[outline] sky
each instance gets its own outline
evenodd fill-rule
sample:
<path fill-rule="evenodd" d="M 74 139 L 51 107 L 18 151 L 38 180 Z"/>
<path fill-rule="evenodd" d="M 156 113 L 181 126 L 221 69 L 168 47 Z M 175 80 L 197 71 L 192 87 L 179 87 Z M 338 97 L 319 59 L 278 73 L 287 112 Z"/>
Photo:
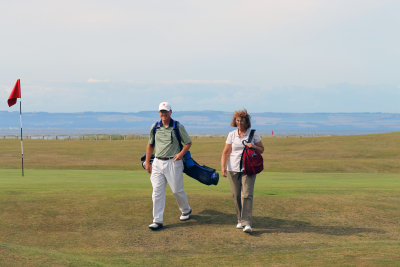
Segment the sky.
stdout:
<path fill-rule="evenodd" d="M 139 1 L 133 0 L 34 0 L 0 0 L 0 100 L 0 111 L 18 111 L 18 105 L 8 108 L 7 99 L 17 79 L 21 79 L 23 110 L 27 112 L 82 112 L 87 111 L 132 112 L 157 109 L 159 102 L 169 100 L 174 111 L 199 111 L 208 110 L 231 111 L 245 108 L 250 112 L 379 112 L 400 113 L 400 71 L 400 15 L 400 0 L 198 0 Z"/>

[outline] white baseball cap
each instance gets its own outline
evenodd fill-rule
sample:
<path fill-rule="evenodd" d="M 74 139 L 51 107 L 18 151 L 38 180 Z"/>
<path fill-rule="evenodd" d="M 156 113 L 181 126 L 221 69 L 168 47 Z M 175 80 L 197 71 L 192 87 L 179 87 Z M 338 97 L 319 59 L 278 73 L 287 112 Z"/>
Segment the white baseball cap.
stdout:
<path fill-rule="evenodd" d="M 170 111 L 172 110 L 171 105 L 167 102 L 161 102 L 159 105 L 159 111 L 163 110 Z"/>

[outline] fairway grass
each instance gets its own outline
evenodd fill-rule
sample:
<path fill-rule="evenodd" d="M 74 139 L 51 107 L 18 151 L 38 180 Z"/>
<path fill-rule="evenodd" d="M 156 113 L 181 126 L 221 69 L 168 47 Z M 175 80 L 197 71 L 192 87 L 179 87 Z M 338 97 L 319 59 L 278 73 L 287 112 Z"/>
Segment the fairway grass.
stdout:
<path fill-rule="evenodd" d="M 179 222 L 180 213 L 172 193 L 167 189 L 166 210 L 164 216 L 165 229 L 154 233 L 147 228 L 152 219 L 151 185 L 146 171 L 94 170 L 26 170 L 24 178 L 18 170 L 2 169 L 0 173 L 0 266 L 243 266 L 400 266 L 400 174 L 352 173 L 263 173 L 257 176 L 254 199 L 254 232 L 248 235 L 235 228 L 236 218 L 227 179 L 221 176 L 219 186 L 205 186 L 185 176 L 185 188 L 194 213 L 190 221 Z"/>
<path fill-rule="evenodd" d="M 400 133 L 353 136 L 332 136 L 303 138 L 295 137 L 263 137 L 262 141 L 266 150 L 263 154 L 265 171 L 271 172 L 338 173 L 400 173 Z M 26 169 L 79 169 L 86 170 L 90 169 L 97 170 L 138 170 L 142 169 L 140 159 L 144 152 L 147 142 L 147 138 L 128 140 L 42 140 L 24 140 L 24 163 Z M 193 143 L 191 150 L 193 157 L 198 163 L 206 165 L 219 170 L 221 154 L 225 144 L 226 137 L 192 137 Z M 21 169 L 20 140 L 0 139 L 0 169 Z"/>

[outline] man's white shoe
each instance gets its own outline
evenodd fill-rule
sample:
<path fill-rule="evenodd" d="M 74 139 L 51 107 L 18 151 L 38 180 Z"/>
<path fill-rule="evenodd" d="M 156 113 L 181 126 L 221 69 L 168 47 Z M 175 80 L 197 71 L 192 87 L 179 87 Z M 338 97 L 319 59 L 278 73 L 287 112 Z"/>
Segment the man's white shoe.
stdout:
<path fill-rule="evenodd" d="M 163 224 L 159 223 L 157 223 L 153 222 L 153 223 L 149 225 L 149 228 L 152 230 L 158 230 L 163 228 Z"/>
<path fill-rule="evenodd" d="M 250 225 L 246 225 L 243 229 L 243 232 L 247 233 L 251 233 L 252 231 L 252 229 Z"/>
<path fill-rule="evenodd" d="M 186 213 L 182 213 L 180 217 L 180 221 L 185 221 L 190 219 L 190 215 L 192 212 L 192 210 L 190 210 L 190 211 Z"/>
<path fill-rule="evenodd" d="M 236 229 L 243 229 L 243 225 L 240 223 L 239 223 L 236 225 Z"/>

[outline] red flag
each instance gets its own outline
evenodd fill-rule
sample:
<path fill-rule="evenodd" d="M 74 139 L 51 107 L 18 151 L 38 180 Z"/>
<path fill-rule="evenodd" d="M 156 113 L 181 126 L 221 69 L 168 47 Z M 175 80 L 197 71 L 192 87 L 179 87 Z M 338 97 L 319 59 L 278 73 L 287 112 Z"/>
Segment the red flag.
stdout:
<path fill-rule="evenodd" d="M 271 135 L 274 135 L 274 132 L 273 129 Z"/>
<path fill-rule="evenodd" d="M 20 83 L 20 79 L 18 79 L 8 99 L 8 103 L 9 107 L 14 106 L 12 105 L 16 104 L 18 98 L 21 98 L 21 92 Z"/>

